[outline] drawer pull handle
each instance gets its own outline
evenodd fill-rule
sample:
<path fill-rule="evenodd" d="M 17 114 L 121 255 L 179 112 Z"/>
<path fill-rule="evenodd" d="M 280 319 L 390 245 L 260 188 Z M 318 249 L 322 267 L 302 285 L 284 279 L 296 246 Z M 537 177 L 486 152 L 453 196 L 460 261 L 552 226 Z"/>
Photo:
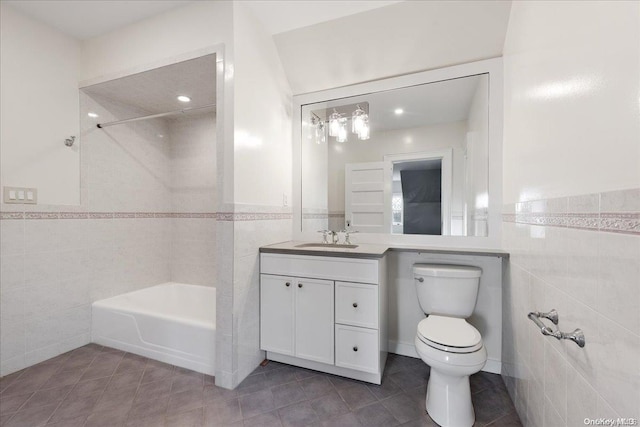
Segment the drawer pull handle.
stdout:
<path fill-rule="evenodd" d="M 303 286 L 302 282 L 301 284 L 300 282 L 298 285 L 298 288 L 302 288 Z"/>
<path fill-rule="evenodd" d="M 290 282 L 286 282 L 285 286 L 286 284 L 286 287 L 290 287 Z"/>
<path fill-rule="evenodd" d="M 356 346 L 354 346 L 353 349 L 354 352 L 357 352 L 358 351 L 358 347 Z"/>
<path fill-rule="evenodd" d="M 356 302 L 355 302 L 352 304 L 354 308 L 357 308 L 358 307 L 358 303 Z"/>

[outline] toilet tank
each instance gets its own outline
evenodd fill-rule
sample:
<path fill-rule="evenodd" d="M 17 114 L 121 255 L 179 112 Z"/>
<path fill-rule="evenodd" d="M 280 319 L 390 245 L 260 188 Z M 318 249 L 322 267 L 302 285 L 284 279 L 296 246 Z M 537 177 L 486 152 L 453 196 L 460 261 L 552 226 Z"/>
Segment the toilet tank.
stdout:
<path fill-rule="evenodd" d="M 480 278 L 482 270 L 477 267 L 453 265 L 416 264 L 413 267 L 414 280 L 416 287 L 419 303 L 424 313 L 463 318 L 468 318 L 472 313 L 476 304 Z"/>

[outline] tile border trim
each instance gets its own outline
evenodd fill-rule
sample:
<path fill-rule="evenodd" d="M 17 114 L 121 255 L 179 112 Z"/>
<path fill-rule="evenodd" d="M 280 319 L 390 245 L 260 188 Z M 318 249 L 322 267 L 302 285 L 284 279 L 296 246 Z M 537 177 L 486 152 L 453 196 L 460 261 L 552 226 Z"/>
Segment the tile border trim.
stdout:
<path fill-rule="evenodd" d="M 503 213 L 502 218 L 503 222 L 531 225 L 558 227 L 591 231 L 599 231 L 633 235 L 640 235 L 640 212 L 608 212 L 596 213 L 569 213 L 565 214 L 553 213 Z"/>
<path fill-rule="evenodd" d="M 132 219 L 173 218 L 214 219 L 221 221 L 247 221 L 270 220 L 278 220 L 293 219 L 293 213 L 243 212 L 188 212 L 184 213 L 174 212 L 0 212 L 0 220 L 36 220 L 59 219 Z"/>

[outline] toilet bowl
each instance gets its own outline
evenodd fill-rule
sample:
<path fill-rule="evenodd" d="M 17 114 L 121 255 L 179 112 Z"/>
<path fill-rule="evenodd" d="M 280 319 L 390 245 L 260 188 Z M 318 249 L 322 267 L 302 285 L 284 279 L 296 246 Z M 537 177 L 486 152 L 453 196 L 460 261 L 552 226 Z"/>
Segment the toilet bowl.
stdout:
<path fill-rule="evenodd" d="M 480 332 L 465 320 L 472 312 L 475 306 L 481 270 L 474 267 L 443 265 L 432 265 L 418 264 L 413 267 L 419 302 L 427 317 L 418 324 L 415 340 L 416 351 L 424 362 L 431 367 L 425 402 L 426 410 L 434 421 L 444 427 L 472 427 L 475 421 L 475 416 L 471 398 L 469 376 L 481 370 L 487 361 L 487 354 Z"/>

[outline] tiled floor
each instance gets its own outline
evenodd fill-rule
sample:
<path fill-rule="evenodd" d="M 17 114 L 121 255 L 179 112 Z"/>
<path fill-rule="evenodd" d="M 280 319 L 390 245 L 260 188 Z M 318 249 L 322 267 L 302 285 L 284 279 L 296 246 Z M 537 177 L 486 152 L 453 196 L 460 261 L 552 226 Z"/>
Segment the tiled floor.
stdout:
<path fill-rule="evenodd" d="M 137 426 L 174 426 L 181 427 L 204 426 L 396 426 L 436 426 L 423 409 L 429 369 L 419 360 L 390 354 L 382 386 L 371 385 L 272 362 L 255 370 L 236 390 L 231 391 L 215 387 L 213 378 L 130 354 L 94 345 L 89 345 L 0 379 L 0 427 L 16 427 Z M 473 376 L 471 383 L 478 426 L 521 426 L 500 376 L 480 373 Z"/>

